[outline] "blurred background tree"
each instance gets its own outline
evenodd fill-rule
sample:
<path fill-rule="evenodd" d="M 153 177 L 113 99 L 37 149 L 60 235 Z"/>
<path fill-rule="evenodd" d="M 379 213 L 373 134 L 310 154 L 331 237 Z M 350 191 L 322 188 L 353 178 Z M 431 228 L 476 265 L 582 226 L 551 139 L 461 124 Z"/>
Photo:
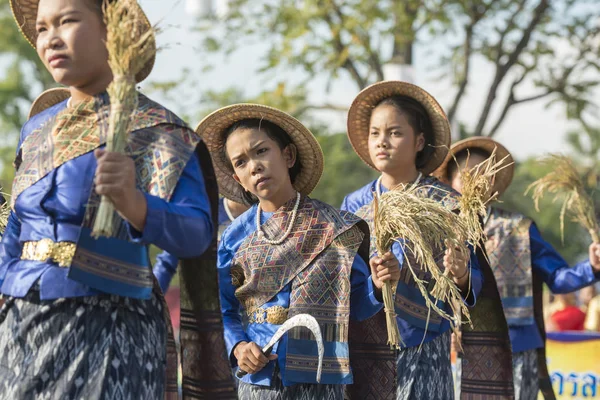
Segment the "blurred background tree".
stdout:
<path fill-rule="evenodd" d="M 9 191 L 14 173 L 12 166 L 20 130 L 26 118 L 27 113 L 32 102 L 42 90 L 56 85 L 54 81 L 39 59 L 36 52 L 28 42 L 24 40 L 13 19 L 8 2 L 1 2 L 0 7 L 0 52 L 1 57 L 0 62 L 4 72 L 0 77 L 0 128 L 2 132 L 2 139 L 0 143 L 0 161 L 1 167 L 0 184 L 5 192 Z"/>
<path fill-rule="evenodd" d="M 222 0 L 228 8 L 210 21 L 204 19 L 190 35 L 196 35 L 201 44 L 195 70 L 189 68 L 167 81 L 144 83 L 144 90 L 186 104 L 175 110 L 193 124 L 218 107 L 239 102 L 255 102 L 270 105 L 289 112 L 311 128 L 322 145 L 325 156 L 325 173 L 313 196 L 338 206 L 346 194 L 362 186 L 377 175 L 353 153 L 344 131 L 330 123 L 329 114 L 346 112 L 351 99 L 328 102 L 309 96 L 308 85 L 317 77 L 325 77 L 327 88 L 343 80 L 351 82 L 357 91 L 374 82 L 388 78 L 394 66 L 415 66 L 414 51 L 417 46 L 431 53 L 417 68 L 432 70 L 442 79 L 450 78 L 450 101 L 443 105 L 455 128 L 456 138 L 474 135 L 495 135 L 516 106 L 536 101 L 564 105 L 567 116 L 580 123 L 567 137 L 568 150 L 578 164 L 591 189 L 596 188 L 600 139 L 600 123 L 589 115 L 596 115 L 593 93 L 600 81 L 600 11 L 595 0 L 383 0 Z M 32 100 L 43 90 L 55 85 L 31 47 L 21 36 L 11 16 L 7 1 L 0 4 L 0 60 L 4 73 L 0 75 L 0 127 L 3 133 L 0 149 L 0 181 L 5 191 L 9 191 L 13 173 L 12 162 L 19 132 Z M 567 246 L 561 246 L 557 223 L 558 205 L 546 204 L 540 213 L 535 212 L 531 200 L 522 195 L 528 184 L 544 173 L 533 158 L 519 161 L 514 183 L 504 197 L 504 206 L 524 212 L 534 218 L 545 236 L 571 261 L 584 252 L 588 239 L 574 224 L 567 224 Z M 249 91 L 245 81 L 220 91 L 200 91 L 197 84 L 204 72 L 220 67 L 214 56 L 233 55 L 239 48 L 258 43 L 256 60 L 263 60 L 255 77 L 265 83 L 258 92 Z M 489 74 L 484 85 L 474 73 L 474 62 L 485 65 Z M 482 101 L 475 104 L 465 102 L 466 94 L 477 90 L 484 94 Z M 471 126 L 460 118 L 464 113 L 476 116 Z"/>

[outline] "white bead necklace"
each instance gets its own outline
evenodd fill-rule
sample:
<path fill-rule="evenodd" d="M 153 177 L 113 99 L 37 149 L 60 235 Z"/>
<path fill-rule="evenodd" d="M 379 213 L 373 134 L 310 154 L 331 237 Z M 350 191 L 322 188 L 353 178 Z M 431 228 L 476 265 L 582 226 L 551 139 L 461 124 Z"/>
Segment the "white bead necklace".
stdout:
<path fill-rule="evenodd" d="M 381 184 L 382 176 L 380 176 L 377 181 L 376 184 L 376 190 L 377 198 L 379 199 L 381 195 Z M 419 172 L 417 177 L 413 183 L 412 184 L 412 185 L 416 185 L 421 179 L 422 178 L 422 174 L 423 173 Z"/>
<path fill-rule="evenodd" d="M 268 239 L 262 230 L 260 221 L 262 210 L 261 212 L 260 202 L 257 207 L 256 218 L 256 230 L 257 228 L 259 238 L 261 238 L 269 244 L 274 245 L 278 245 L 284 242 L 290 234 L 293 226 L 295 223 L 296 218 L 299 207 L 301 196 L 299 192 L 297 192 L 295 205 L 294 206 L 291 217 L 286 230 L 281 238 L 276 240 L 272 239 Z"/>

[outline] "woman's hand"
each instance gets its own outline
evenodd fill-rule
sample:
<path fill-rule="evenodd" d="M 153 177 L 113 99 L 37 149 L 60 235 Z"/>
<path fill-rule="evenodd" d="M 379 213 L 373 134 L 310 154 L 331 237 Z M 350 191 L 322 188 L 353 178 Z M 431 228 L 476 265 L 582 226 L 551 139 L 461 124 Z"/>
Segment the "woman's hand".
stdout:
<path fill-rule="evenodd" d="M 381 289 L 386 281 L 398 281 L 400 277 L 400 266 L 398 260 L 391 251 L 384 254 L 380 257 L 376 256 L 370 259 L 370 265 L 373 282 L 377 289 Z"/>
<path fill-rule="evenodd" d="M 592 243 L 589 247 L 589 257 L 590 263 L 592 267 L 595 272 L 600 272 L 600 244 L 598 243 Z"/>
<path fill-rule="evenodd" d="M 443 261 L 444 268 L 451 273 L 454 281 L 461 290 L 467 289 L 468 283 L 468 268 L 469 254 L 464 252 L 460 248 L 453 245 L 450 241 L 446 240 L 445 243 L 447 248 L 446 249 Z"/>
<path fill-rule="evenodd" d="M 101 149 L 97 149 L 93 152 L 97 160 L 97 166 L 95 178 L 96 192 L 100 195 L 106 196 L 113 204 L 118 213 L 125 219 L 136 229 L 141 232 L 143 231 L 145 224 L 147 209 L 147 205 L 145 197 L 136 187 L 135 165 L 133 159 L 126 155 L 115 152 L 111 152 Z"/>
<path fill-rule="evenodd" d="M 241 370 L 250 374 L 256 373 L 263 369 L 267 365 L 270 360 L 274 360 L 277 358 L 277 354 L 272 354 L 267 357 L 262 353 L 262 350 L 256 343 L 243 341 L 235 346 L 233 353 L 237 360 L 238 365 Z"/>

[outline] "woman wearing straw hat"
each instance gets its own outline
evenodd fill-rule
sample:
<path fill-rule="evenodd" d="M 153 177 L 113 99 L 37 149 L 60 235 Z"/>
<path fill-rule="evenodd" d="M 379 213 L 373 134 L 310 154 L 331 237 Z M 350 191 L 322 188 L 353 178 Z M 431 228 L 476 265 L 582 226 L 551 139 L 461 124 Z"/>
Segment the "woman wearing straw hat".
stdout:
<path fill-rule="evenodd" d="M 399 185 L 412 183 L 420 188 L 420 194 L 443 202 L 451 209 L 457 209 L 456 194 L 448 187 L 429 175 L 444 159 L 450 143 L 450 126 L 443 111 L 435 99 L 421 88 L 404 82 L 388 81 L 375 84 L 361 91 L 350 108 L 348 119 L 348 136 L 355 151 L 364 162 L 382 173 L 379 179 L 348 195 L 344 200 L 341 208 L 355 213 L 372 224 L 374 212 L 372 206 L 375 196 Z M 395 399 L 448 399 L 453 397 L 452 376 L 450 358 L 450 322 L 429 312 L 425 300 L 408 272 L 409 268 L 402 268 L 402 275 L 395 297 L 397 319 L 401 337 L 405 345 L 399 352 L 393 370 L 380 364 L 381 371 L 371 372 L 375 367 L 368 367 L 366 373 L 374 375 L 396 373 Z M 482 277 L 476 256 L 455 253 L 450 258 L 447 250 L 446 257 L 437 255 L 440 268 L 448 269 L 468 305 L 473 305 L 482 284 Z M 380 262 L 390 257 L 403 261 L 402 250 L 394 244 L 391 252 L 384 255 L 376 255 L 376 249 L 372 247 L 373 261 Z M 385 329 L 384 318 L 379 321 L 379 329 Z M 381 393 L 379 388 L 372 388 L 373 393 Z M 372 342 L 374 352 L 377 344 Z M 365 393 L 358 391 L 356 397 Z M 380 346 L 386 341 L 382 337 Z"/>
<path fill-rule="evenodd" d="M 521 214 L 490 206 L 485 223 L 485 230 L 487 237 L 485 245 L 503 303 L 505 315 L 509 326 L 512 346 L 515 399 L 522 400 L 536 399 L 540 388 L 547 399 L 554 398 L 545 361 L 545 333 L 542 306 L 542 282 L 546 283 L 553 293 L 570 293 L 600 280 L 600 244 L 591 244 L 589 248 L 589 261 L 580 263 L 571 268 L 561 256 L 542 237 L 534 222 Z M 435 174 L 450 183 L 454 189 L 460 192 L 462 188 L 461 171 L 466 168 L 470 170 L 489 158 L 495 148 L 497 160 L 504 160 L 505 166 L 495 176 L 489 197 L 495 199 L 503 194 L 510 184 L 514 173 L 513 158 L 505 147 L 492 139 L 484 137 L 473 137 L 454 143 L 451 152 Z"/>
<path fill-rule="evenodd" d="M 215 179 L 209 155 L 199 138 L 183 121 L 160 105 L 139 94 L 139 105 L 132 119 L 128 150 L 132 156 L 105 151 L 110 102 L 105 90 L 112 80 L 105 43 L 106 33 L 101 0 L 11 0 L 10 5 L 17 24 L 26 38 L 33 46 L 56 82 L 68 87 L 68 95 L 57 101 L 54 90 L 35 103 L 32 116 L 21 131 L 12 192 L 12 211 L 0 247 L 0 291 L 7 301 L 0 311 L 0 399 L 42 398 L 63 399 L 148 398 L 157 399 L 177 388 L 176 381 L 167 381 L 166 364 L 177 359 L 167 338 L 168 316 L 164 301 L 153 279 L 146 248 L 152 243 L 180 257 L 195 261 L 216 239 L 211 211 L 216 208 L 216 192 L 204 188 Z M 92 239 L 91 230 L 100 196 L 107 196 L 115 207 L 116 231 L 108 238 Z M 137 18 L 145 33 L 152 29 L 138 3 L 132 3 L 128 16 Z M 139 82 L 148 77 L 154 62 L 153 56 L 135 78 Z M 205 348 L 203 355 L 219 361 L 216 344 Z"/>
<path fill-rule="evenodd" d="M 294 118 L 281 111 L 261 105 L 241 104 L 223 108 L 206 117 L 197 128 L 212 154 L 221 194 L 229 199 L 252 206 L 226 229 L 221 239 L 218 252 L 221 301 L 225 327 L 225 336 L 232 364 L 248 374 L 239 383 L 239 399 L 343 399 L 343 384 L 352 383 L 348 354 L 348 318 L 363 319 L 370 317 L 383 307 L 377 296 L 385 280 L 397 278 L 399 274 L 398 265 L 391 264 L 371 278 L 367 263 L 368 231 L 364 222 L 349 213 L 336 211 L 333 207 L 308 197 L 320 178 L 323 168 L 323 156 L 320 146 L 310 131 Z M 320 383 L 316 379 L 317 353 L 315 341 L 299 331 L 291 331 L 275 347 L 272 355 L 267 357 L 260 351 L 287 317 L 307 312 L 317 319 L 321 327 L 325 351 L 325 363 Z M 248 321 L 247 327 L 242 324 L 240 311 L 246 314 Z"/>

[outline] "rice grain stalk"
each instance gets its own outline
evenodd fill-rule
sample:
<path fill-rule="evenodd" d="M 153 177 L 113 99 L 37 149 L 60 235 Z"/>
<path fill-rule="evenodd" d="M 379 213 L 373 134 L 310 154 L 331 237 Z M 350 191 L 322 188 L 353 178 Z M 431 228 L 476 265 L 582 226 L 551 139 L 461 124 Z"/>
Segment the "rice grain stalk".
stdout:
<path fill-rule="evenodd" d="M 394 242 L 398 242 L 402 250 L 406 264 L 420 292 L 425 300 L 427 307 L 432 311 L 451 322 L 453 330 L 457 331 L 459 318 L 455 317 L 461 312 L 468 316 L 468 310 L 462 300 L 460 291 L 454 282 L 443 274 L 436 261 L 435 255 L 443 252 L 445 240 L 449 240 L 462 251 L 468 251 L 465 242 L 460 238 L 467 237 L 466 227 L 461 218 L 436 200 L 419 196 L 418 192 L 422 187 L 413 187 L 403 190 L 390 190 L 380 196 L 377 209 L 375 213 L 374 234 L 376 238 L 376 246 L 380 255 L 389 250 Z M 427 286 L 432 283 L 419 278 L 416 270 L 416 266 L 429 275 L 434 285 L 444 280 L 447 290 L 433 298 L 449 304 L 453 311 L 452 316 L 438 306 L 431 298 Z M 411 262 L 411 257 L 416 265 Z"/>
<path fill-rule="evenodd" d="M 536 210 L 539 211 L 539 202 L 544 196 L 546 192 L 554 194 L 553 202 L 557 201 L 561 196 L 564 200 L 561 208 L 560 217 L 560 222 L 561 238 L 564 242 L 564 219 L 567 211 L 572 215 L 573 221 L 578 223 L 586 229 L 592 238 L 594 243 L 600 243 L 599 229 L 593 201 L 589 194 L 586 192 L 585 187 L 579 175 L 572 162 L 568 157 L 558 154 L 549 154 L 540 161 L 541 164 L 554 167 L 551 171 L 543 177 L 530 184 L 525 193 L 527 195 L 531 190 Z"/>
<path fill-rule="evenodd" d="M 134 11 L 139 9 L 136 0 L 126 0 L 112 1 L 104 0 L 103 9 L 107 35 L 106 45 L 108 52 L 108 62 L 113 74 L 113 80 L 107 89 L 110 100 L 110 113 L 106 147 L 106 151 L 124 153 L 127 145 L 131 121 L 138 105 L 138 97 L 135 77 L 152 57 L 155 51 L 154 40 L 154 28 L 146 29 L 142 20 L 143 16 Z M 92 236 L 97 238 L 101 236 L 109 237 L 113 235 L 116 214 L 114 206 L 107 197 L 102 196 L 94 224 Z"/>
<path fill-rule="evenodd" d="M 382 294 L 384 305 L 384 310 L 386 317 L 386 325 L 388 336 L 388 345 L 393 349 L 400 349 L 400 345 L 404 345 L 399 330 L 396 317 L 394 299 L 394 295 L 396 291 L 398 283 L 397 281 L 385 281 L 382 290 Z M 374 202 L 375 230 L 374 235 L 377 231 L 377 217 L 379 210 L 379 200 L 377 196 L 375 196 Z M 377 240 L 376 245 L 378 254 L 385 254 L 391 248 L 391 244 L 386 247 L 380 247 L 380 242 Z"/>
<path fill-rule="evenodd" d="M 2 236 L 7 226 L 11 210 L 9 202 L 6 198 L 6 195 L 5 197 L 5 201 L 0 206 L 0 236 Z"/>
<path fill-rule="evenodd" d="M 509 156 L 504 157 L 501 161 L 496 161 L 496 150 L 495 148 L 486 160 L 470 170 L 465 168 L 460 171 L 462 184 L 461 195 L 458 199 L 460 212 L 459 215 L 466 227 L 467 236 L 463 238 L 463 242 L 468 243 L 474 249 L 482 246 L 485 235 L 484 229 L 481 223 L 481 219 L 487 215 L 487 208 L 492 200 L 496 197 L 498 193 L 490 193 L 493 187 L 493 179 L 499 171 L 512 165 L 512 163 L 505 164 Z M 432 291 L 432 296 L 437 297 L 447 290 L 447 281 L 443 280 L 438 282 Z M 449 278 L 449 271 L 445 271 L 444 275 Z M 468 155 L 465 165 L 468 165 L 470 155 Z M 471 286 L 470 273 L 469 275 L 469 290 Z M 457 159 L 453 160 L 457 163 Z"/>

